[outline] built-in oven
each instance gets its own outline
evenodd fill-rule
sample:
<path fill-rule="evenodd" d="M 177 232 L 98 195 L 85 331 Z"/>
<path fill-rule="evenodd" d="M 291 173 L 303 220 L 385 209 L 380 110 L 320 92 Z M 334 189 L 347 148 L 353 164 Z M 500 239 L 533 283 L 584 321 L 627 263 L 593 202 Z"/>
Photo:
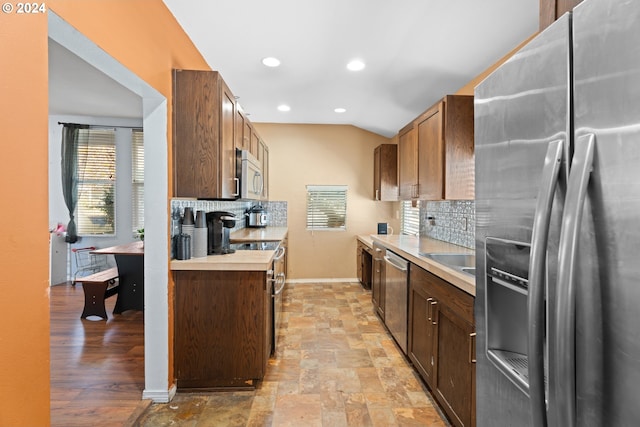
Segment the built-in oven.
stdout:
<path fill-rule="evenodd" d="M 271 339 L 271 355 L 275 355 L 278 338 L 278 333 L 281 327 L 282 321 L 283 292 L 285 287 L 286 279 L 286 248 L 278 242 L 272 241 L 253 241 L 251 242 L 240 242 L 230 244 L 230 248 L 236 250 L 267 250 L 276 251 L 275 255 L 272 261 L 272 268 L 267 271 L 267 282 L 265 298 L 269 300 L 269 309 L 265 316 L 267 320 L 268 335 Z"/>
<path fill-rule="evenodd" d="M 272 354 L 275 354 L 277 349 L 278 335 L 281 328 L 282 322 L 283 293 L 286 283 L 285 258 L 286 248 L 283 246 L 279 246 L 276 254 L 273 260 L 273 277 L 272 298 L 273 302 L 272 307 L 272 317 L 273 321 L 272 338 Z"/>

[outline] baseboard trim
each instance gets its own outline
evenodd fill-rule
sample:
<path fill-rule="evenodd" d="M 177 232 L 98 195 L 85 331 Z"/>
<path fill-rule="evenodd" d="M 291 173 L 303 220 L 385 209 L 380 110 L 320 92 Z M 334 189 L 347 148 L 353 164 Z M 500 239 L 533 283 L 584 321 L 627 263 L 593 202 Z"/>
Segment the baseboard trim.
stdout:
<path fill-rule="evenodd" d="M 167 403 L 172 400 L 176 393 L 176 385 L 174 385 L 168 390 L 144 390 L 142 396 L 143 399 L 151 399 L 155 403 Z"/>
<path fill-rule="evenodd" d="M 325 283 L 359 283 L 359 280 L 356 278 L 316 278 L 314 279 L 287 279 L 285 283 L 298 284 L 304 284 Z"/>

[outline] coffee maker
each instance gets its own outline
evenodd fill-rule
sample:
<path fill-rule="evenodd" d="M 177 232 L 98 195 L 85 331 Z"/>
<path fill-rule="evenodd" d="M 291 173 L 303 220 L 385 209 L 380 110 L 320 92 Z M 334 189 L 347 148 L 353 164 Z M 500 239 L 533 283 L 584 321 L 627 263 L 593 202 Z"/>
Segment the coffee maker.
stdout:
<path fill-rule="evenodd" d="M 208 232 L 208 249 L 207 251 L 208 255 L 230 254 L 235 252 L 235 250 L 230 248 L 230 229 L 235 227 L 236 217 L 233 213 L 222 211 L 215 211 L 211 212 L 207 212 L 206 217 Z"/>

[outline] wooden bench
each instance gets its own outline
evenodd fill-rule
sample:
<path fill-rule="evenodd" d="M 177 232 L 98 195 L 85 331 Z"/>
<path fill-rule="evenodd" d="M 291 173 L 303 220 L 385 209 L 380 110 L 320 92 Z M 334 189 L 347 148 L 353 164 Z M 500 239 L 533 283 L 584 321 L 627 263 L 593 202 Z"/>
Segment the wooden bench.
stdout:
<path fill-rule="evenodd" d="M 88 276 L 77 278 L 76 281 L 82 283 L 85 299 L 84 309 L 81 318 L 86 318 L 89 316 L 98 316 L 105 320 L 108 318 L 105 307 L 105 299 L 111 297 L 119 292 L 119 285 L 114 285 L 118 275 L 118 271 L 117 266 L 109 269 L 97 272 Z"/>

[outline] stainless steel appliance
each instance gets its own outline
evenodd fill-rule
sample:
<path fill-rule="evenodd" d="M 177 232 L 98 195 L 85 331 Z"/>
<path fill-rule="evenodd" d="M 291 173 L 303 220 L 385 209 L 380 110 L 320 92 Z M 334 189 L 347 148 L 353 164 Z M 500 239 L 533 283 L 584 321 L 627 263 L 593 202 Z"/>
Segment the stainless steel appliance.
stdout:
<path fill-rule="evenodd" d="M 246 226 L 252 228 L 257 228 L 266 227 L 268 224 L 268 216 L 265 208 L 260 205 L 254 205 L 248 209 L 245 213 L 246 221 Z"/>
<path fill-rule="evenodd" d="M 258 200 L 262 198 L 262 194 L 264 183 L 261 164 L 259 160 L 247 150 L 241 150 L 237 150 L 236 170 L 240 171 L 239 179 L 240 183 L 240 199 Z"/>
<path fill-rule="evenodd" d="M 272 354 L 276 354 L 278 339 L 278 333 L 281 327 L 282 322 L 283 300 L 283 293 L 286 283 L 285 260 L 285 256 L 286 248 L 280 245 L 276 254 L 273 260 L 273 268 L 272 272 L 273 276 L 272 298 L 273 302 L 272 307 L 272 317 L 273 321 L 272 332 Z"/>
<path fill-rule="evenodd" d="M 640 414 L 637 396 L 640 388 L 640 268 L 636 255 L 640 249 L 640 230 L 637 226 L 640 198 L 640 92 L 640 2 L 603 0 L 586 0 L 539 35 L 482 82 L 475 90 L 476 241 L 477 417 L 477 426 L 637 426 Z"/>
<path fill-rule="evenodd" d="M 385 316 L 384 320 L 387 327 L 404 353 L 406 354 L 407 350 L 407 327 L 408 293 L 408 273 L 409 265 L 408 261 L 387 249 L 384 256 L 385 266 Z"/>
<path fill-rule="evenodd" d="M 207 253 L 210 255 L 217 255 L 234 253 L 236 251 L 230 247 L 230 231 L 235 225 L 237 217 L 232 212 L 218 211 L 211 212 L 207 212 L 206 217 L 208 232 L 208 239 L 207 237 L 208 246 Z"/>
<path fill-rule="evenodd" d="M 267 271 L 267 291 L 272 302 L 271 306 L 270 321 L 269 327 L 271 330 L 269 335 L 272 337 L 271 350 L 272 356 L 276 353 L 278 337 L 277 336 L 282 323 L 283 300 L 283 292 L 285 287 L 286 281 L 285 260 L 286 248 L 280 245 L 280 242 L 270 241 L 253 241 L 251 242 L 242 242 L 232 243 L 229 247 L 233 250 L 267 250 L 276 251 L 273 261 L 272 269 Z"/>

